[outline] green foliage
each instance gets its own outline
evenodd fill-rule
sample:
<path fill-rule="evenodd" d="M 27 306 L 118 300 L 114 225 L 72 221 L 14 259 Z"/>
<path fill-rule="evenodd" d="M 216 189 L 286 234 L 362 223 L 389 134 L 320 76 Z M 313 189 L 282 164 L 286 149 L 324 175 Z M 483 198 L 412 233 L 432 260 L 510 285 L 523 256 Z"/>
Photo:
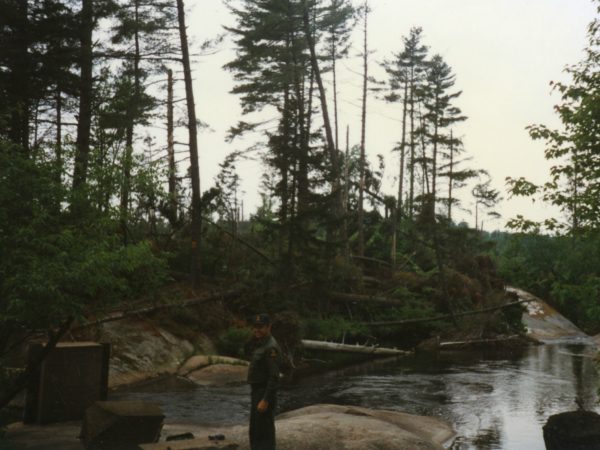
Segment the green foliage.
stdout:
<path fill-rule="evenodd" d="M 551 295 L 561 309 L 568 311 L 571 315 L 583 329 L 597 331 L 600 327 L 600 274 L 588 274 L 585 280 L 576 284 L 572 284 L 558 281 L 552 285 Z"/>
<path fill-rule="evenodd" d="M 364 327 L 354 322 L 349 321 L 339 316 L 332 316 L 334 317 L 320 319 L 314 318 L 305 320 L 303 327 L 303 334 L 306 339 L 321 340 L 335 340 L 339 341 L 344 336 L 364 334 L 366 330 Z"/>
<path fill-rule="evenodd" d="M 539 296 L 550 301 L 565 315 L 586 331 L 595 332 L 600 328 L 600 233 L 589 233 L 583 236 L 512 235 L 506 234 L 492 236 L 497 243 L 495 254 L 499 273 L 508 283 L 530 291 Z"/>
<path fill-rule="evenodd" d="M 244 345 L 250 338 L 252 333 L 249 328 L 230 327 L 219 336 L 216 342 L 217 349 L 220 354 L 240 358 L 244 358 Z"/>
<path fill-rule="evenodd" d="M 550 172 L 550 181 L 538 186 L 523 178 L 507 178 L 510 195 L 527 196 L 541 195 L 541 200 L 560 208 L 565 220 L 561 222 L 555 220 L 545 224 L 533 222 L 521 217 L 509 222 L 508 226 L 514 229 L 524 231 L 532 230 L 537 231 L 545 225 L 550 231 L 571 232 L 579 233 L 588 230 L 596 230 L 600 229 L 599 198 L 600 161 L 597 156 L 598 136 L 600 129 L 600 73 L 600 18 L 596 17 L 588 29 L 588 46 L 585 59 L 575 65 L 566 68 L 566 72 L 572 77 L 570 83 L 554 83 L 554 87 L 560 95 L 560 103 L 554 107 L 562 124 L 561 129 L 553 130 L 543 125 L 534 125 L 529 127 L 530 136 L 535 140 L 543 140 L 546 146 L 545 153 L 546 159 L 553 162 Z M 596 7 L 600 14 L 600 4 Z"/>
<path fill-rule="evenodd" d="M 61 208 L 67 194 L 55 175 L 55 168 L 24 157 L 6 144 L 0 144 L 0 202 L 3 206 L 0 216 L 0 295 L 0 325 L 7 327 L 18 325 L 30 329 L 43 329 L 56 325 L 69 316 L 77 317 L 96 312 L 127 298 L 133 298 L 153 291 L 167 280 L 165 259 L 155 255 L 149 243 L 142 241 L 124 248 L 116 229 L 116 223 L 110 216 L 91 211 L 76 217 Z"/>

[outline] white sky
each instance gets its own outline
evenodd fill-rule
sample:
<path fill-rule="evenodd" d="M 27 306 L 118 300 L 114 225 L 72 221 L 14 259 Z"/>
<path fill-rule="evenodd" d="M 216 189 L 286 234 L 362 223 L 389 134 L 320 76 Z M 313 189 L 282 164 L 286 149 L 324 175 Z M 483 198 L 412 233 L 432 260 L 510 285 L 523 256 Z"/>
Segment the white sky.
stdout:
<path fill-rule="evenodd" d="M 456 89 L 464 91 L 456 103 L 469 118 L 460 129 L 467 153 L 473 157 L 472 165 L 489 171 L 493 179 L 493 185 L 507 197 L 504 185 L 506 176 L 525 176 L 536 183 L 546 181 L 549 166 L 543 157 L 543 144 L 530 139 L 525 129 L 528 124 L 541 123 L 551 126 L 559 125 L 552 108 L 558 100 L 557 94 L 551 95 L 550 80 L 564 80 L 563 67 L 581 60 L 586 43 L 586 28 L 596 13 L 591 0 L 370 0 L 369 48 L 376 51 L 370 57 L 370 72 L 377 78 L 384 78 L 379 62 L 402 49 L 402 39 L 414 25 L 423 28 L 423 43 L 429 46 L 431 55 L 439 52 L 457 76 Z M 232 42 L 227 40 L 217 54 L 201 57 L 194 66 L 195 92 L 198 118 L 209 124 L 212 130 L 202 132 L 199 137 L 202 190 L 213 186 L 219 163 L 232 150 L 244 148 L 244 143 L 227 144 L 224 140 L 225 132 L 241 118 L 238 98 L 228 92 L 233 88 L 232 75 L 221 67 L 234 57 Z M 391 195 L 397 191 L 395 184 L 397 154 L 389 151 L 400 138 L 401 109 L 371 97 L 368 101 L 366 148 L 368 158 L 375 164 L 378 152 L 385 156 L 386 173 L 383 191 Z M 359 25 L 350 59 L 342 65 L 340 92 L 340 129 L 350 126 L 350 145 L 359 142 L 361 69 L 358 54 L 362 45 Z M 235 25 L 222 0 L 205 0 L 195 3 L 188 0 L 188 34 L 197 44 L 223 32 L 222 25 Z M 506 220 L 520 213 L 537 220 L 549 214 L 541 206 L 526 199 L 504 200 L 497 209 L 503 218 L 485 229 L 502 227 Z M 263 169 L 259 161 L 241 164 L 246 217 L 259 203 L 258 188 Z M 471 208 L 467 188 L 463 194 L 463 206 Z M 340 148 L 345 145 L 340 130 Z M 463 217 L 472 225 L 471 215 Z"/>

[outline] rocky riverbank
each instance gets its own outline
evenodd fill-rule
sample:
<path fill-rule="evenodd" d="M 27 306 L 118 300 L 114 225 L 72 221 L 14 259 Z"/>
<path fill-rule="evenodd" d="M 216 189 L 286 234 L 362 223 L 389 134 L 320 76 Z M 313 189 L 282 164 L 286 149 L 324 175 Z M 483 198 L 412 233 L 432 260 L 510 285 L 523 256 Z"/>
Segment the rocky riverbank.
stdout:
<path fill-rule="evenodd" d="M 148 319 L 140 318 L 106 324 L 87 339 L 112 342 L 113 348 L 110 367 L 110 384 L 112 389 L 122 389 L 132 384 L 146 382 L 159 377 L 208 387 L 244 383 L 247 367 L 245 361 L 215 355 L 216 350 L 208 336 L 198 334 L 186 339 Z M 349 406 L 313 405 L 293 411 L 289 411 L 277 417 L 278 436 L 281 449 L 375 448 L 388 449 L 437 449 L 453 435 L 452 427 L 439 419 L 395 412 Z M 64 423 L 42 427 L 14 424 L 8 428 L 6 439 L 0 441 L 0 449 L 5 450 L 29 449 L 38 450 L 79 450 L 83 448 L 77 437 L 81 423 Z M 529 336 L 542 342 L 566 339 L 580 341 L 589 338 L 544 302 L 522 291 L 514 290 L 520 299 L 530 300 L 523 318 Z M 211 434 L 223 434 L 242 449 L 247 449 L 246 424 L 227 427 L 203 427 L 197 424 L 185 424 L 175 423 L 167 417 L 163 431 L 163 439 L 169 435 L 192 432 L 200 445 Z"/>
<path fill-rule="evenodd" d="M 350 406 L 328 405 L 324 404 L 306 407 L 279 415 L 276 420 L 278 450 L 337 450 L 341 449 L 354 450 L 376 449 L 397 450 L 443 450 L 445 445 L 455 434 L 451 426 L 438 418 L 414 415 L 391 411 L 379 410 Z M 71 422 L 44 426 L 38 426 L 15 424 L 9 427 L 5 441 L 0 441 L 0 447 L 4 450 L 83 450 L 83 446 L 77 437 L 80 430 L 80 423 Z M 174 442 L 144 446 L 144 450 L 165 450 L 170 447 L 175 448 L 203 448 L 209 444 L 208 435 L 222 434 L 225 438 L 224 443 L 232 443 L 238 445 L 239 450 L 249 450 L 246 424 L 229 427 L 204 427 L 196 425 L 171 423 L 167 421 L 160 436 L 163 443 L 167 436 L 185 433 L 192 433 L 195 439 L 179 442 L 176 447 Z"/>

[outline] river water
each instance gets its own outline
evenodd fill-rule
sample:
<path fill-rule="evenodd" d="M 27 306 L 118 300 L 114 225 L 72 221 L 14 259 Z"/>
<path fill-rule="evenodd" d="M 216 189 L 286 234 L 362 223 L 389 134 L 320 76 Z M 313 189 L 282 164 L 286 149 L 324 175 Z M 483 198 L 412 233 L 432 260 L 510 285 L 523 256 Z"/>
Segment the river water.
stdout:
<path fill-rule="evenodd" d="M 441 417 L 453 425 L 458 434 L 451 448 L 455 450 L 545 450 L 541 428 L 550 414 L 577 409 L 576 398 L 588 409 L 599 411 L 597 390 L 600 385 L 594 362 L 595 349 L 584 345 L 564 344 L 546 344 L 507 352 L 489 351 L 459 351 L 381 360 L 290 382 L 282 387 L 280 394 L 280 412 L 317 403 L 330 403 L 396 410 L 411 413 Z M 137 390 L 112 395 L 114 399 L 133 399 L 160 402 L 169 422 L 204 424 L 237 424 L 247 422 L 249 388 L 245 386 L 218 388 L 195 387 L 191 389 L 175 385 L 151 385 Z"/>

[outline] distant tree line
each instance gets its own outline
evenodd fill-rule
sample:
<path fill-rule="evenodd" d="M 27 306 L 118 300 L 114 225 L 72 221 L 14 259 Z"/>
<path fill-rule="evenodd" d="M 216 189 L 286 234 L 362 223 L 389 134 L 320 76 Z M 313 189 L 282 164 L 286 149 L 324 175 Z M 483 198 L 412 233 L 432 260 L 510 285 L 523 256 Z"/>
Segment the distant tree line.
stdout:
<path fill-rule="evenodd" d="M 562 126 L 554 130 L 544 125 L 533 125 L 529 127 L 531 138 L 545 142 L 545 158 L 552 163 L 548 181 L 538 186 L 525 178 L 507 178 L 509 193 L 515 196 L 524 196 L 558 207 L 562 213 L 560 217 L 551 217 L 543 221 L 535 221 L 521 215 L 511 219 L 507 225 L 516 232 L 511 239 L 499 238 L 499 262 L 505 277 L 512 282 L 531 290 L 548 299 L 591 334 L 600 332 L 600 273 L 598 260 L 600 236 L 600 21 L 597 16 L 588 26 L 588 43 L 583 60 L 565 69 L 571 81 L 551 84 L 561 98 L 555 109 Z M 600 5 L 596 0 L 597 10 L 600 14 Z"/>

